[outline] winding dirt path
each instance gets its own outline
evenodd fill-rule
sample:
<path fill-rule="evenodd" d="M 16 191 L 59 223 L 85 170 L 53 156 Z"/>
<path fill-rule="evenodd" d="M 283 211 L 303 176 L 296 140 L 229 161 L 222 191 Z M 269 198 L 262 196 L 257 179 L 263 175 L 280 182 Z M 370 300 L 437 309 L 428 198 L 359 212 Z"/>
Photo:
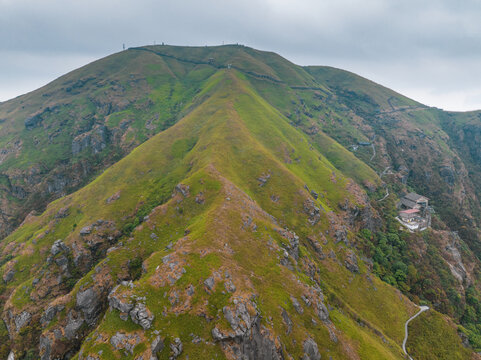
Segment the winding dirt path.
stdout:
<path fill-rule="evenodd" d="M 404 352 L 408 357 L 411 360 L 413 360 L 413 358 L 407 353 L 406 348 L 406 344 L 408 337 L 408 326 L 409 322 L 410 322 L 417 317 L 422 313 L 425 311 L 429 310 L 429 307 L 427 306 L 417 306 L 420 308 L 419 312 L 418 312 L 406 321 L 405 326 L 405 336 L 403 341 L 402 348 Z"/>

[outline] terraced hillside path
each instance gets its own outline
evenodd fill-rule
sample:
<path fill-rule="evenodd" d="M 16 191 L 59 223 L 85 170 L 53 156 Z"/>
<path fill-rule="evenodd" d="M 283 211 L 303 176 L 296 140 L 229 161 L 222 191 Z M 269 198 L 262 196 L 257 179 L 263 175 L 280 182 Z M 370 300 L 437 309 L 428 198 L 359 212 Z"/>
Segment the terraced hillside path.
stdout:
<path fill-rule="evenodd" d="M 410 360 L 414 360 L 413 359 L 407 352 L 406 349 L 406 344 L 408 337 L 408 326 L 409 322 L 410 322 L 417 317 L 422 313 L 425 311 L 429 310 L 429 307 L 427 306 L 417 306 L 420 308 L 419 312 L 418 312 L 406 321 L 405 326 L 405 336 L 403 341 L 402 348 L 404 352 L 408 357 Z"/>

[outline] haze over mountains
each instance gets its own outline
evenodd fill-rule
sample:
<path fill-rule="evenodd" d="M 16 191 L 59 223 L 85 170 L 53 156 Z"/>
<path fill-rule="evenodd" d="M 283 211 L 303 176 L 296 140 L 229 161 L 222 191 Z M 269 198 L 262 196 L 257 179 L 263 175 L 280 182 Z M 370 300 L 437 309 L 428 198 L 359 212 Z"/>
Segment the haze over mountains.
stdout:
<path fill-rule="evenodd" d="M 403 359 L 404 323 L 418 310 L 416 305 L 428 305 L 430 309 L 411 322 L 407 349 L 414 359 L 476 359 L 481 348 L 480 242 L 481 126 L 479 112 L 453 113 L 431 108 L 349 72 L 329 67 L 300 67 L 276 54 L 236 45 L 212 47 L 148 46 L 128 49 L 78 69 L 33 92 L 0 104 L 0 230 L 3 238 L 0 243 L 0 303 L 3 322 L 0 326 L 0 357 L 56 359 L 176 359 Z M 407 232 L 396 219 L 398 198 L 411 191 L 428 197 L 433 211 L 431 228 L 423 232 Z"/>

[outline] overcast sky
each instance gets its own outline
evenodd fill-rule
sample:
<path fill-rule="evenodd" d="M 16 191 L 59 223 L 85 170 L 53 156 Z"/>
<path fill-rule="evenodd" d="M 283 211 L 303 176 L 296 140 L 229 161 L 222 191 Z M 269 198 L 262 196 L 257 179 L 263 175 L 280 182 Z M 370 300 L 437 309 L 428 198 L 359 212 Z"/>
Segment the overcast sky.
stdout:
<path fill-rule="evenodd" d="M 123 44 L 134 46 L 163 42 L 178 45 L 215 45 L 224 43 L 240 43 L 263 50 L 274 51 L 299 65 L 330 65 L 352 71 L 393 89 L 425 104 L 449 110 L 466 110 L 481 109 L 481 1 L 477 0 L 248 0 L 233 1 L 217 0 L 0 0 L 0 102 L 38 88 L 65 73 L 96 59 L 121 50 Z"/>

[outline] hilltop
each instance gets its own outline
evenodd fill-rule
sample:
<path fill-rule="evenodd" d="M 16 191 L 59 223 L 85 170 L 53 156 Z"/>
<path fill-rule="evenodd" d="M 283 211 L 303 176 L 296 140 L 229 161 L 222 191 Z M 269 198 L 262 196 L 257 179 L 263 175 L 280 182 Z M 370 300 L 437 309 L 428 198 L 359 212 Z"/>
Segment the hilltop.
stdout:
<path fill-rule="evenodd" d="M 11 353 L 15 358 L 138 359 L 196 358 L 263 359 L 403 359 L 404 323 L 417 312 L 418 303 L 432 308 L 411 322 L 407 349 L 415 359 L 475 359 L 481 343 L 477 322 L 481 317 L 479 273 L 479 164 L 478 113 L 447 113 L 425 106 L 352 73 L 328 67 L 300 67 L 277 55 L 237 45 L 214 47 L 149 46 L 129 49 L 78 69 L 33 92 L 0 105 L 1 228 L 4 236 L 0 243 L 0 303 L 4 327 L 0 326 L 0 357 Z M 431 228 L 419 234 L 402 230 L 395 219 L 397 198 L 411 190 L 428 196 L 435 212 Z"/>

